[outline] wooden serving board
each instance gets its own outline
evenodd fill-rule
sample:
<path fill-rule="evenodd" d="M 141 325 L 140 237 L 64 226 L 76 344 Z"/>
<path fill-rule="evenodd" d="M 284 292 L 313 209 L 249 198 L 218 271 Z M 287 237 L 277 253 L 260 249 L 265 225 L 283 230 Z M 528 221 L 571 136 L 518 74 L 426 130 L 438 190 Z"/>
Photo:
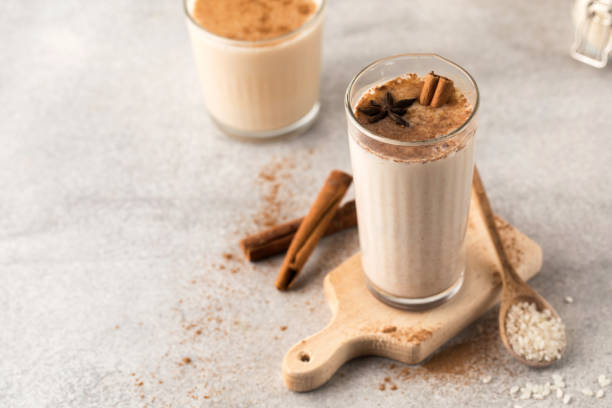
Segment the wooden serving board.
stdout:
<path fill-rule="evenodd" d="M 367 289 L 362 271 L 360 253 L 355 254 L 325 277 L 324 290 L 333 314 L 331 321 L 324 329 L 294 345 L 284 357 L 282 368 L 284 382 L 291 391 L 310 391 L 326 383 L 341 365 L 358 356 L 371 355 L 382 356 L 410 364 L 415 364 L 423 361 L 441 346 L 497 303 L 501 292 L 501 283 L 498 273 L 501 267 L 483 220 L 477 201 L 472 193 L 467 239 L 468 266 L 462 288 L 451 300 L 435 308 L 421 311 L 408 311 L 392 308 L 377 300 Z M 510 225 L 498 218 L 497 222 L 503 242 L 511 262 L 520 276 L 526 280 L 537 274 L 541 268 L 542 252 L 539 245 Z"/>

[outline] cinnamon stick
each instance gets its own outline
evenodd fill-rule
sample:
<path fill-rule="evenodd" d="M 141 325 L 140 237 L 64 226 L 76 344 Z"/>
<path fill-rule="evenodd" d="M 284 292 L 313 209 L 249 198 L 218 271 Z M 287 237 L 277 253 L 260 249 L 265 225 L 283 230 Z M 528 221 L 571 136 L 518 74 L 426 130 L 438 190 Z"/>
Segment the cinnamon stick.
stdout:
<path fill-rule="evenodd" d="M 439 80 L 439 76 L 432 71 L 425 77 L 425 81 L 419 97 L 419 103 L 424 106 L 429 105 L 433 97 Z"/>
<path fill-rule="evenodd" d="M 448 78 L 440 76 L 431 71 L 425 78 L 423 87 L 419 97 L 419 103 L 424 106 L 430 105 L 435 108 L 437 108 L 443 105 L 448 101 L 454 90 L 454 85 L 452 80 Z"/>
<path fill-rule="evenodd" d="M 329 226 L 338 208 L 339 204 L 346 192 L 352 181 L 352 176 L 339 170 L 334 170 L 330 174 L 312 206 L 300 225 L 290 245 L 276 280 L 275 285 L 278 290 L 285 290 L 291 287 L 318 242 Z"/>
<path fill-rule="evenodd" d="M 454 88 L 453 81 L 449 79 L 444 77 L 440 77 L 437 84 L 435 92 L 431 101 L 431 107 L 437 108 L 445 104 L 449 99 L 453 92 Z"/>
<path fill-rule="evenodd" d="M 289 248 L 290 244 L 304 218 L 304 216 L 273 227 L 253 235 L 246 237 L 240 241 L 240 245 L 247 259 L 252 262 L 261 260 L 284 252 Z M 356 209 L 354 200 L 350 200 L 338 208 L 331 222 L 325 231 L 323 237 L 352 227 L 357 225 Z"/>

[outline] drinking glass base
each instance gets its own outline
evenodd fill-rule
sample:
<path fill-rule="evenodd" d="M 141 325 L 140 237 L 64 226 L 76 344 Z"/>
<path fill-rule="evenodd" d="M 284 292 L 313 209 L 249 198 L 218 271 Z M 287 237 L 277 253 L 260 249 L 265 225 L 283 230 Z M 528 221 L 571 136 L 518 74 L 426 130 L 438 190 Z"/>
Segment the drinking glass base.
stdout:
<path fill-rule="evenodd" d="M 371 293 L 379 300 L 386 304 L 395 308 L 410 310 L 419 310 L 426 309 L 441 305 L 452 298 L 460 289 L 464 280 L 464 273 L 461 274 L 457 281 L 447 289 L 437 294 L 423 298 L 408 298 L 392 295 L 375 286 L 366 276 L 366 284 Z"/>
<path fill-rule="evenodd" d="M 277 129 L 258 131 L 252 131 L 236 129 L 219 121 L 211 115 L 211 117 L 216 126 L 224 133 L 229 136 L 245 141 L 250 141 L 265 140 L 282 137 L 286 137 L 299 134 L 308 129 L 316 120 L 320 112 L 320 103 L 317 101 L 310 111 L 304 116 L 295 122 L 283 128 Z"/>

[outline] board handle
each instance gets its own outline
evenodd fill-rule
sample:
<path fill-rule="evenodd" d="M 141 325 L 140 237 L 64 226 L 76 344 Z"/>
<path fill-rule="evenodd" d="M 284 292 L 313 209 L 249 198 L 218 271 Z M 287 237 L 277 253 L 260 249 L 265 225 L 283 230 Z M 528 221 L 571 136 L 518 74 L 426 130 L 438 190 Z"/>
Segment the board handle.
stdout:
<path fill-rule="evenodd" d="M 288 351 L 284 358 L 282 366 L 283 379 L 287 388 L 293 391 L 302 392 L 309 391 L 317 388 L 329 380 L 339 367 L 352 358 L 356 357 L 358 347 L 354 347 L 359 340 L 359 338 L 351 335 L 352 330 L 342 326 L 337 319 L 333 319 L 329 325 L 319 332 L 310 337 L 299 342 Z"/>

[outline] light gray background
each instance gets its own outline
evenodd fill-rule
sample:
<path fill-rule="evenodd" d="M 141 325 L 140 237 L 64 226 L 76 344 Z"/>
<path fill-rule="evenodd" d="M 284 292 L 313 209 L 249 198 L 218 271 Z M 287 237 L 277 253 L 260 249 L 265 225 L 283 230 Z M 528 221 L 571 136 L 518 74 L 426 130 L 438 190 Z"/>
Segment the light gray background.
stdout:
<path fill-rule="evenodd" d="M 414 1 L 330 0 L 325 27 L 321 117 L 316 125 L 301 137 L 265 144 L 241 143 L 219 134 L 204 111 L 180 1 L 8 1 L 0 3 L 0 407 L 206 406 L 454 406 L 512 406 L 506 389 L 526 381 L 545 382 L 553 372 L 564 373 L 571 389 L 592 386 L 598 373 L 612 374 L 612 287 L 609 280 L 612 266 L 612 66 L 598 71 L 568 57 L 571 34 L 570 1 Z M 284 388 L 280 374 L 281 359 L 292 344 L 324 327 L 330 315 L 321 291 L 324 274 L 358 248 L 355 230 L 324 240 L 291 293 L 277 293 L 272 284 L 280 258 L 253 267 L 236 262 L 237 273 L 219 269 L 224 251 L 234 252 L 242 232 L 257 230 L 252 220 L 261 210 L 268 185 L 256 182 L 258 171 L 285 159 L 296 163 L 294 168 L 283 167 L 282 216 L 293 217 L 303 213 L 331 168 L 350 169 L 342 97 L 351 76 L 372 60 L 401 52 L 436 52 L 460 63 L 474 75 L 482 91 L 477 160 L 495 210 L 543 245 L 544 268 L 533 284 L 557 308 L 566 322 L 569 344 L 565 358 L 556 368 L 543 371 L 529 370 L 499 354 L 516 376 L 491 366 L 492 384 L 455 384 L 418 377 L 397 381 L 398 391 L 379 392 L 377 386 L 389 372 L 389 359 L 366 358 L 347 364 L 331 382 L 316 392 L 295 395 Z M 611 406 L 612 395 L 596 401 L 574 393 L 574 406 Z M 559 406 L 554 399 L 522 406 Z M 563 304 L 565 295 L 573 295 L 575 304 Z M 177 365 L 187 355 L 194 364 Z"/>

